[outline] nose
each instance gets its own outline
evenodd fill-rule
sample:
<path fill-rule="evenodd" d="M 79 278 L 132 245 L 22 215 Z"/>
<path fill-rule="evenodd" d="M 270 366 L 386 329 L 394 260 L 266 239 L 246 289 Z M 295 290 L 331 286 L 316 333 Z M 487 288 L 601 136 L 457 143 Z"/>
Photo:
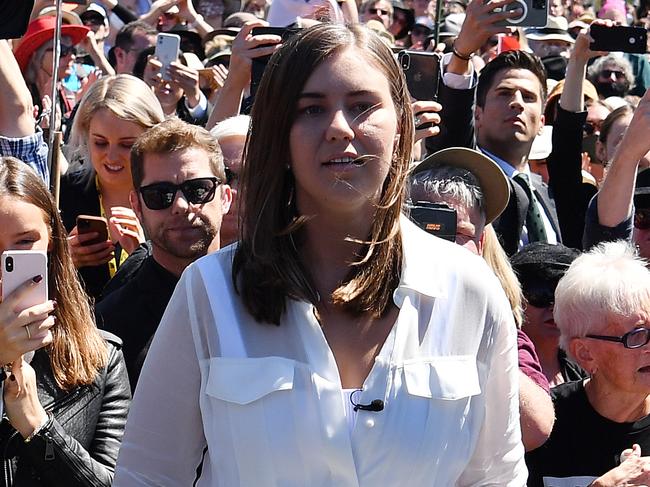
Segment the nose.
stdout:
<path fill-rule="evenodd" d="M 118 144 L 112 144 L 112 142 L 109 146 L 107 155 L 107 159 L 111 162 L 121 162 L 122 159 L 121 154 L 121 149 Z"/>
<path fill-rule="evenodd" d="M 185 214 L 188 212 L 190 205 L 182 191 L 179 188 L 176 193 L 173 201 L 171 206 L 172 214 L 179 215 Z"/>
<path fill-rule="evenodd" d="M 513 108 L 516 108 L 520 110 L 523 110 L 524 104 L 523 97 L 520 91 L 518 90 L 513 93 L 513 94 L 512 98 L 510 102 L 510 106 Z"/>
<path fill-rule="evenodd" d="M 326 133 L 327 140 L 333 141 L 341 139 L 346 140 L 352 140 L 354 137 L 354 131 L 352 127 L 352 121 L 349 121 L 345 113 L 341 110 L 337 110 L 334 114 Z"/>

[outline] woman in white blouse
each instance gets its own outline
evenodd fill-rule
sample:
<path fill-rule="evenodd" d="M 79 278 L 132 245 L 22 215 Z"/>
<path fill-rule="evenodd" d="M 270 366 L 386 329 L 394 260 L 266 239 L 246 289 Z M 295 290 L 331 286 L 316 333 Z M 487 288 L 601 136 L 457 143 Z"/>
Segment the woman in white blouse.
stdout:
<path fill-rule="evenodd" d="M 515 329 L 505 295 L 483 261 L 457 246 L 424 233 L 400 215 L 413 138 L 413 118 L 404 79 L 389 49 L 367 29 L 321 24 L 304 31 L 277 51 L 264 74 L 252 115 L 252 130 L 242 177 L 244 208 L 240 243 L 202 259 L 186 270 L 171 300 L 147 357 L 132 407 L 116 473 L 114 486 L 329 486 L 336 487 L 379 486 L 525 485 L 526 475 L 519 429 Z M 353 402 L 371 407 L 355 411 L 350 402 L 351 391 Z"/>

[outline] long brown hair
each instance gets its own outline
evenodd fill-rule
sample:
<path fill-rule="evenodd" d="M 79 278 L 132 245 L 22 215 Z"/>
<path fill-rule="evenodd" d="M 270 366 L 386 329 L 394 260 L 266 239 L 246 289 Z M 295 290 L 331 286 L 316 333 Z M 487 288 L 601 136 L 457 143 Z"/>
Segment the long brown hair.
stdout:
<path fill-rule="evenodd" d="M 293 196 L 295 180 L 288 166 L 290 159 L 289 133 L 296 117 L 296 103 L 306 82 L 319 64 L 344 49 L 353 48 L 363 51 L 371 63 L 384 73 L 390 85 L 391 96 L 398 118 L 398 137 L 390 167 L 368 236 L 359 255 L 340 287 L 333 292 L 332 301 L 354 315 L 369 313 L 380 318 L 388 309 L 401 274 L 402 248 L 399 226 L 400 211 L 404 200 L 404 185 L 411 156 L 414 129 L 410 102 L 403 74 L 389 49 L 376 34 L 359 25 L 347 26 L 319 24 L 302 32 L 286 43 L 273 55 L 263 76 L 252 112 L 251 129 L 247 143 L 241 181 L 244 208 L 240 215 L 240 239 L 233 263 L 233 281 L 248 310 L 257 321 L 279 324 L 286 305 L 286 298 L 305 300 L 317 305 L 319 298 L 308 270 L 301 263 L 297 248 L 300 243 L 300 228 L 306 219 L 297 215 Z"/>
<path fill-rule="evenodd" d="M 0 157 L 0 196 L 13 197 L 34 205 L 41 209 L 50 234 L 50 250 L 48 254 L 48 267 L 49 297 L 58 303 L 54 313 L 58 322 L 51 329 L 53 336 L 53 342 L 47 349 L 53 373 L 58 385 L 65 390 L 69 390 L 76 386 L 92 383 L 99 371 L 107 362 L 107 350 L 106 345 L 95 325 L 88 298 L 83 290 L 74 267 L 68 245 L 66 232 L 52 197 L 45 185 L 34 171 L 22 162 L 12 157 Z"/>

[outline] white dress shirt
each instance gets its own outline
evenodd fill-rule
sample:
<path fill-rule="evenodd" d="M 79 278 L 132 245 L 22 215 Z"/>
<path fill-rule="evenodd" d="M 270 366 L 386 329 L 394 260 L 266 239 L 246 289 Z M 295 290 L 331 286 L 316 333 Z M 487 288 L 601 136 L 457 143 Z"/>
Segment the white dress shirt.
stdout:
<path fill-rule="evenodd" d="M 382 412 L 358 411 L 351 433 L 348 427 L 338 367 L 310 303 L 289 300 L 280 326 L 258 323 L 252 318 L 234 290 L 231 278 L 232 246 L 198 260 L 185 271 L 168 306 L 145 362 L 130 412 L 113 486 L 336 487 L 524 486 L 527 478 L 519 429 L 518 376 L 515 327 L 510 308 L 498 281 L 483 260 L 460 247 L 425 233 L 402 216 L 401 225 L 404 259 L 401 281 L 393 296 L 399 315 L 355 401 L 365 404 L 380 398 L 386 406 Z M 194 485 L 196 470 L 203 457 L 202 475 Z"/>

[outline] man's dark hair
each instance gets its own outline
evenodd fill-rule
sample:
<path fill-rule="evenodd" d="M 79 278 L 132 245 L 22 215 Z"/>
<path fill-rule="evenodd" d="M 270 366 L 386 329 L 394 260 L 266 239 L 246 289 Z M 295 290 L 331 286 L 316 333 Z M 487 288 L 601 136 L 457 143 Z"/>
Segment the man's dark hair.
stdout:
<path fill-rule="evenodd" d="M 116 36 L 114 46 L 128 51 L 132 47 L 133 41 L 133 36 L 136 31 L 140 31 L 145 35 L 157 35 L 157 30 L 147 23 L 139 20 L 128 23 L 122 27 Z"/>
<path fill-rule="evenodd" d="M 480 107 L 484 107 L 486 99 L 487 93 L 494 83 L 497 74 L 503 70 L 510 69 L 520 69 L 527 70 L 533 73 L 540 83 L 541 89 L 541 102 L 543 107 L 546 100 L 547 94 L 546 82 L 547 78 L 545 69 L 539 57 L 521 50 L 510 50 L 502 53 L 488 63 L 480 73 L 477 89 L 477 97 L 476 104 Z"/>

